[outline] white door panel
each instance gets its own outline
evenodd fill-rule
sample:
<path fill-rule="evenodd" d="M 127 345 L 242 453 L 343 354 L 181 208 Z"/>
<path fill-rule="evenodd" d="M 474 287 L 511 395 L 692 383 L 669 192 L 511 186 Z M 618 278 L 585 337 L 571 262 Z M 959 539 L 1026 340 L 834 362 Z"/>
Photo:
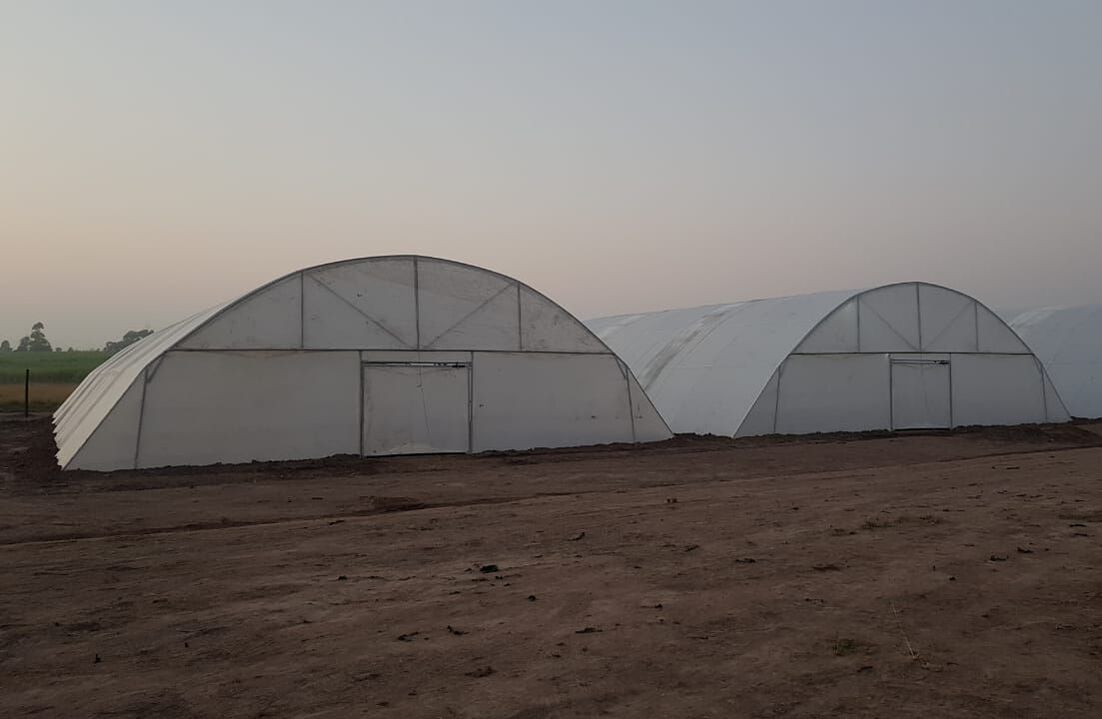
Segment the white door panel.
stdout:
<path fill-rule="evenodd" d="M 891 359 L 892 429 L 948 428 L 952 425 L 951 404 L 950 365 L 948 360 L 910 359 Z"/>
<path fill-rule="evenodd" d="M 469 448 L 469 365 L 424 363 L 420 364 L 364 364 L 363 370 L 363 455 L 374 455 L 467 452 Z"/>

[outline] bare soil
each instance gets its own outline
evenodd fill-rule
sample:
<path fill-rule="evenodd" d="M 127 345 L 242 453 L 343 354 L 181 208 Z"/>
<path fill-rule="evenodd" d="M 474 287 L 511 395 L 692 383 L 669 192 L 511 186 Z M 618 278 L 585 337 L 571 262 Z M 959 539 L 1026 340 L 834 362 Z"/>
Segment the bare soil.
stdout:
<path fill-rule="evenodd" d="M 0 716 L 71 717 L 943 717 L 1102 717 L 1102 430 L 1092 425 L 1014 428 L 937 434 L 754 439 L 680 438 L 655 445 L 446 457 L 328 460 L 100 474 L 55 470 L 49 419 L 0 418 Z"/>
<path fill-rule="evenodd" d="M 49 411 L 59 406 L 63 403 L 78 385 L 70 382 L 32 382 L 29 393 L 29 402 L 31 411 Z M 24 384 L 0 383 L 0 411 L 5 409 L 14 411 L 23 409 L 26 400 Z"/>

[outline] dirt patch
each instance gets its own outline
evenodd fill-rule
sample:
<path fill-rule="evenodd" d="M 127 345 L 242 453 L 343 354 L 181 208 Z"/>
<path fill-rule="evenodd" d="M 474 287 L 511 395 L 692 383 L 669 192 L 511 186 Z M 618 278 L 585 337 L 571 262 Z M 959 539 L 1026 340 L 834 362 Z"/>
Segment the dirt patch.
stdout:
<path fill-rule="evenodd" d="M 0 428 L 0 716 L 378 717 L 778 717 L 1097 717 L 1102 702 L 1102 450 L 1099 437 L 1074 426 L 900 436 L 734 439 L 681 437 L 655 445 L 458 457 L 362 458 L 107 474 L 56 472 L 47 417 L 27 423 L 7 418 Z"/>
<path fill-rule="evenodd" d="M 32 382 L 29 397 L 31 411 L 37 412 L 44 411 L 51 411 L 61 405 L 79 384 L 66 382 L 52 383 Z M 25 399 L 25 392 L 23 384 L 0 384 L 0 410 L 19 411 L 23 410 Z"/>

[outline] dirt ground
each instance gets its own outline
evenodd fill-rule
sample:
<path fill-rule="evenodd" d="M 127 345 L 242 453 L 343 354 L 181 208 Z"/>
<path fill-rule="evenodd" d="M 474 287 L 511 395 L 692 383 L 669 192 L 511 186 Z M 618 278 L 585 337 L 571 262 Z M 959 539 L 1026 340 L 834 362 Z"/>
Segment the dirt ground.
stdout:
<path fill-rule="evenodd" d="M 949 434 L 743 440 L 681 438 L 653 445 L 463 457 L 354 459 L 101 474 L 55 471 L 49 420 L 0 419 L 0 717 L 596 717 L 1102 717 L 1102 428 L 1089 425 L 972 431 Z"/>
<path fill-rule="evenodd" d="M 23 384 L 6 384 L 0 383 L 0 410 L 22 411 L 25 399 L 29 399 L 31 411 L 49 411 L 59 406 L 73 391 L 78 385 L 74 383 L 48 383 L 34 382 L 30 388 L 29 397 L 25 397 L 25 389 Z"/>

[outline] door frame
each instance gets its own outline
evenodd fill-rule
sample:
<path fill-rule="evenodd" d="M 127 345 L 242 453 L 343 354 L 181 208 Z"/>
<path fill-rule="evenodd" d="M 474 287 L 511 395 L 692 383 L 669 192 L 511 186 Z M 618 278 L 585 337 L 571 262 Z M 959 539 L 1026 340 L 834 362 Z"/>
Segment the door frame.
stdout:
<path fill-rule="evenodd" d="M 888 354 L 889 372 L 889 430 L 894 431 L 904 431 L 930 429 L 954 429 L 952 360 L 950 353 L 945 353 L 943 357 L 931 357 L 925 353 L 911 355 L 903 354 Z M 894 393 L 895 383 L 895 364 L 916 365 L 946 365 L 948 369 L 948 380 L 947 384 L 948 400 L 948 423 L 946 427 L 935 427 L 923 428 L 919 427 L 903 428 L 896 428 L 895 399 Z"/>
<path fill-rule="evenodd" d="M 440 367 L 460 369 L 466 368 L 467 384 L 467 446 L 465 450 L 453 452 L 439 452 L 435 454 L 470 454 L 473 446 L 473 358 L 465 361 L 397 360 L 380 360 L 373 361 L 361 359 L 359 373 L 359 454 L 361 458 L 365 457 L 386 456 L 384 455 L 365 455 L 365 419 L 366 405 L 364 393 L 365 385 L 365 374 L 370 367 L 428 367 L 435 368 Z"/>

